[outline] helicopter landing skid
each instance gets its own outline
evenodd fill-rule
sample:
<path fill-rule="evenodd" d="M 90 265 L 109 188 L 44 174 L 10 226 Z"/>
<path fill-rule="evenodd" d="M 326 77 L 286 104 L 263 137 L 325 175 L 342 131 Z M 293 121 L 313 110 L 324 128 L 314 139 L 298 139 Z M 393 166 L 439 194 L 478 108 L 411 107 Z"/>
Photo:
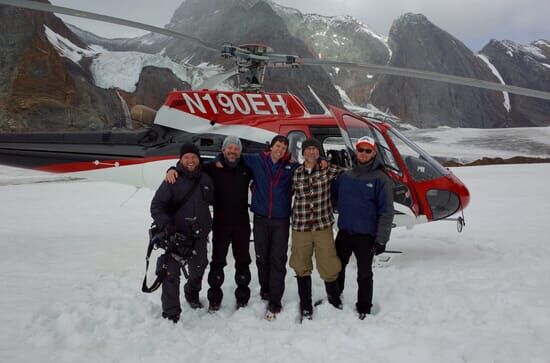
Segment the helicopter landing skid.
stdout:
<path fill-rule="evenodd" d="M 378 256 L 374 256 L 373 263 L 373 268 L 385 268 L 390 266 L 391 262 L 396 254 L 400 254 L 403 252 L 401 251 L 386 251 Z"/>

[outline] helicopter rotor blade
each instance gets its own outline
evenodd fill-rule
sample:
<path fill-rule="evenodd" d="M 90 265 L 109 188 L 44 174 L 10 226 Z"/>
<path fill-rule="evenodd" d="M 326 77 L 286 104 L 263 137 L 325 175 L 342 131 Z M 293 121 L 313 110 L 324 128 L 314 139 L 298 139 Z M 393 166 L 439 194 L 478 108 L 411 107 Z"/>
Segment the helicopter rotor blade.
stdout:
<path fill-rule="evenodd" d="M 67 15 L 116 24 L 139 29 L 145 30 L 150 32 L 157 33 L 191 42 L 206 49 L 219 53 L 220 51 L 218 46 L 208 43 L 198 38 L 179 32 L 173 31 L 163 28 L 120 18 L 70 8 L 57 6 L 28 0 L 0 0 L 0 4 L 40 11 Z"/>
<path fill-rule="evenodd" d="M 306 65 L 331 66 L 363 70 L 378 74 L 390 75 L 435 81 L 486 89 L 507 92 L 519 95 L 543 99 L 550 100 L 550 92 L 515 86 L 502 84 L 488 81 L 451 75 L 428 71 L 418 70 L 414 69 L 372 64 L 361 64 L 349 62 L 345 62 L 307 58 L 299 58 L 296 62 Z"/>

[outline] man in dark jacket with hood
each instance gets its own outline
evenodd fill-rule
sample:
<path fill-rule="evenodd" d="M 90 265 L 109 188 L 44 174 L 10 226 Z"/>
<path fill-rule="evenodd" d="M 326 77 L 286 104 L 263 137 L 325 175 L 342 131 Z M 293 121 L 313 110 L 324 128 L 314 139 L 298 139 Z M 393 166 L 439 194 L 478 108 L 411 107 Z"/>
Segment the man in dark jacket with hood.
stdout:
<path fill-rule="evenodd" d="M 224 168 L 217 168 L 214 162 L 206 163 L 202 170 L 212 178 L 215 186 L 214 200 L 212 254 L 208 279 L 210 287 L 208 291 L 209 311 L 217 311 L 220 307 L 223 297 L 223 292 L 221 288 L 225 278 L 223 270 L 227 263 L 226 258 L 231 244 L 234 260 L 235 258 L 235 280 L 237 287 L 235 291 L 236 303 L 237 308 L 247 306 L 250 296 L 250 290 L 249 286 L 251 275 L 249 267 L 251 260 L 249 249 L 250 243 L 250 226 L 248 208 L 248 191 L 251 179 L 251 173 L 241 157 L 242 149 L 242 144 L 239 138 L 235 136 L 227 136 L 224 140 L 222 146 L 222 154 L 218 157 Z M 166 180 L 172 184 L 178 177 L 173 167 L 167 173 Z"/>
<path fill-rule="evenodd" d="M 189 278 L 184 287 L 185 298 L 192 308 L 200 308 L 199 293 L 204 272 L 208 262 L 207 257 L 207 241 L 211 228 L 212 222 L 209 207 L 213 199 L 214 185 L 210 177 L 201 171 L 200 164 L 200 152 L 196 145 L 188 143 L 182 146 L 180 152 L 180 161 L 176 168 L 179 176 L 174 184 L 170 184 L 165 181 L 159 187 L 151 203 L 151 214 L 158 228 L 167 232 L 170 237 L 177 232 L 193 242 L 195 254 L 188 260 Z M 180 265 L 170 254 L 166 253 L 157 260 L 157 271 L 166 266 L 168 273 L 162 284 L 162 302 L 163 316 L 175 322 L 178 321 L 181 311 L 179 295 L 180 273 Z"/>
<path fill-rule="evenodd" d="M 343 264 L 338 279 L 340 291 L 344 291 L 345 275 L 345 269 L 353 252 L 357 260 L 358 276 L 358 293 L 356 307 L 360 319 L 364 319 L 366 315 L 371 313 L 373 290 L 373 278 L 372 265 L 373 257 L 385 251 L 385 247 L 390 236 L 393 219 L 393 196 L 391 182 L 381 168 L 381 163 L 377 156 L 375 140 L 365 135 L 355 143 L 357 162 L 357 166 L 341 175 L 337 180 L 337 208 L 339 213 L 338 224 L 339 231 L 335 243 L 338 256 Z"/>

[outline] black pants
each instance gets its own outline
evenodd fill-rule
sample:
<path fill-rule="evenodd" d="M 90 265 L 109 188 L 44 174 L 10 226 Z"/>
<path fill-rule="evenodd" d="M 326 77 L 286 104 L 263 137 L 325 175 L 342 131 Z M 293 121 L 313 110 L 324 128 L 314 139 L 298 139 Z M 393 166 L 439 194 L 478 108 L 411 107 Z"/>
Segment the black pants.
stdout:
<path fill-rule="evenodd" d="M 181 314 L 180 297 L 180 285 L 181 265 L 168 254 L 164 254 L 157 259 L 157 273 L 165 262 L 168 267 L 168 274 L 162 284 L 162 290 L 161 299 L 163 312 L 170 316 Z M 190 259 L 186 267 L 189 273 L 189 278 L 184 286 L 185 300 L 192 301 L 198 300 L 203 276 L 208 263 L 207 256 L 207 239 L 195 240 L 195 247 L 196 255 Z"/>
<path fill-rule="evenodd" d="M 289 219 L 268 218 L 256 215 L 254 217 L 254 240 L 259 281 L 262 294 L 269 294 L 269 303 L 280 308 L 285 286 L 286 267 L 288 246 L 289 230 Z"/>
<path fill-rule="evenodd" d="M 230 243 L 235 261 L 235 280 L 237 287 L 235 291 L 235 296 L 238 303 L 247 304 L 250 296 L 250 290 L 248 286 L 251 278 L 249 266 L 251 262 L 249 250 L 250 238 L 250 223 L 233 225 L 216 225 L 213 227 L 212 254 L 212 258 L 208 280 L 210 287 L 208 291 L 208 298 L 211 304 L 220 305 L 223 297 L 223 293 L 221 289 L 224 279 L 224 274 L 223 270 L 227 263 L 226 260 Z"/>
<path fill-rule="evenodd" d="M 374 243 L 375 237 L 367 234 L 350 234 L 342 230 L 339 230 L 335 243 L 338 256 L 342 264 L 342 268 L 338 278 L 340 289 L 343 293 L 345 281 L 345 269 L 353 252 L 357 261 L 358 272 L 357 275 L 358 290 L 356 308 L 359 313 L 370 313 L 372 305 L 373 291 L 373 276 L 372 265 L 374 254 Z"/>

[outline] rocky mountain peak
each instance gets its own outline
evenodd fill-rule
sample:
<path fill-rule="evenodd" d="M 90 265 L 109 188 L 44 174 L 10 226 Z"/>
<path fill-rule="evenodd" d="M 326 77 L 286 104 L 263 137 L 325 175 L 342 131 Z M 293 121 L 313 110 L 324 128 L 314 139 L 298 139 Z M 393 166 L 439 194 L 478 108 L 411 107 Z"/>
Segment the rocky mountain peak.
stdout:
<path fill-rule="evenodd" d="M 497 127 L 509 125 L 510 122 L 504 104 L 504 97 L 502 93 L 426 81 L 400 77 L 384 76 L 377 84 L 372 95 L 372 103 L 382 109 L 388 109 L 395 115 L 417 126 L 430 127 L 445 125 L 456 127 Z M 424 15 L 407 13 L 397 19 L 392 25 L 389 36 L 389 43 L 393 53 L 390 66 L 405 67 L 498 82 L 498 78 L 493 74 L 490 68 L 459 40 L 430 22 Z"/>

